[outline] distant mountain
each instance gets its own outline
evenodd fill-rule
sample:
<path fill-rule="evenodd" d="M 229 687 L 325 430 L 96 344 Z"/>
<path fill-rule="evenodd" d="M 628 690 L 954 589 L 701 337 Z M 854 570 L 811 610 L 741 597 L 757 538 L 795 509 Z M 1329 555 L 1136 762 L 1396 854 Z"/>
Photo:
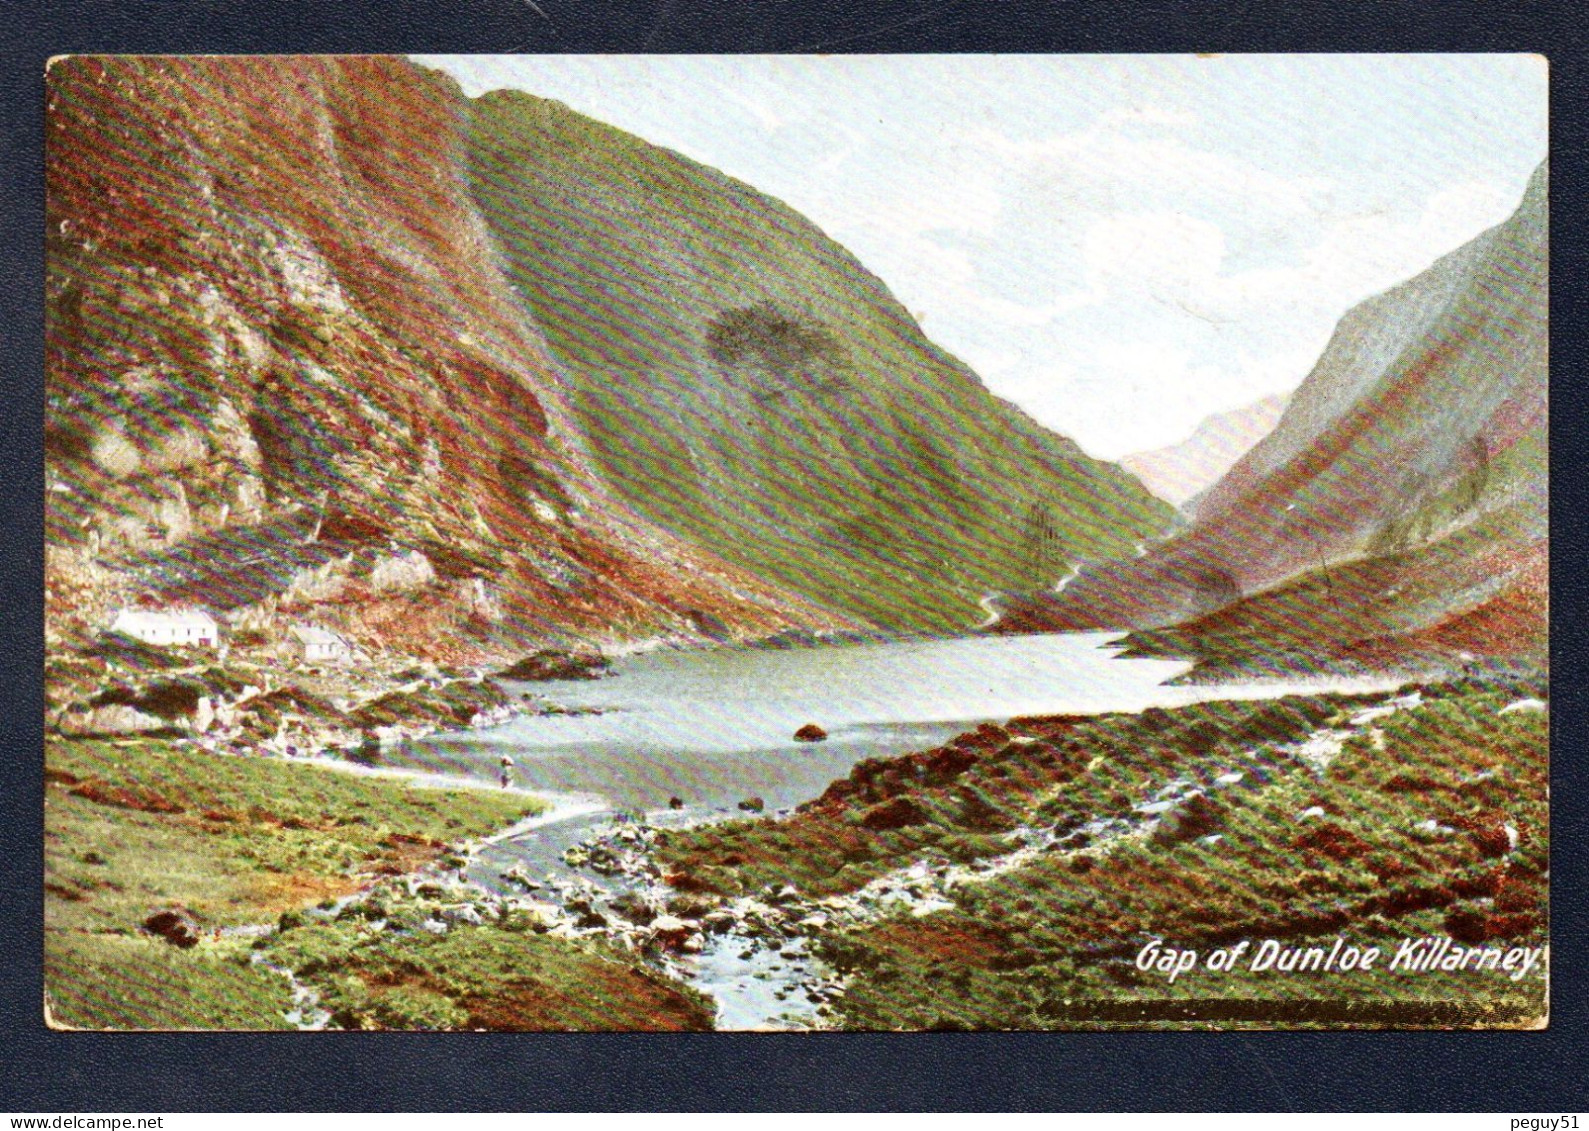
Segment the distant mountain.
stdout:
<path fill-rule="evenodd" d="M 525 639 L 765 634 L 792 625 L 820 628 L 852 624 L 642 520 L 611 492 L 588 459 L 577 418 L 564 407 L 555 360 L 509 283 L 469 191 L 464 130 L 467 104 L 455 83 L 402 60 L 377 58 L 73 57 L 51 64 L 47 90 L 47 625 L 53 641 L 102 627 L 109 609 L 132 599 L 198 602 L 224 610 L 303 608 L 366 644 L 453 658 L 509 652 Z"/>
<path fill-rule="evenodd" d="M 1132 636 L 1137 651 L 1193 656 L 1209 671 L 1387 663 L 1473 655 L 1537 660 L 1545 658 L 1548 560 L 1547 423 L 1547 171 L 1540 167 L 1513 217 L 1439 260 L 1424 273 L 1350 310 L 1277 426 L 1200 499 L 1191 527 L 1137 559 L 1090 569 L 1058 595 L 1018 603 L 998 626 L 1002 632 L 1094 627 L 1157 629 Z"/>
<path fill-rule="evenodd" d="M 929 340 L 884 284 L 806 218 L 743 183 L 552 102 L 518 92 L 494 92 L 473 102 L 471 156 L 475 198 L 507 255 L 508 270 L 567 378 L 572 407 L 597 463 L 619 493 L 656 522 L 789 589 L 876 625 L 905 630 L 958 630 L 983 618 L 977 601 L 990 590 L 1048 588 L 1078 561 L 1119 556 L 1168 527 L 1173 512 L 1117 467 L 1094 459 L 987 391 L 973 372 Z"/>
<path fill-rule="evenodd" d="M 1273 394 L 1251 404 L 1206 417 L 1187 439 L 1168 447 L 1130 454 L 1119 460 L 1120 464 L 1137 477 L 1158 497 L 1181 509 L 1188 517 L 1195 508 L 1195 497 L 1218 481 L 1238 460 L 1271 430 L 1279 420 L 1290 394 Z"/>

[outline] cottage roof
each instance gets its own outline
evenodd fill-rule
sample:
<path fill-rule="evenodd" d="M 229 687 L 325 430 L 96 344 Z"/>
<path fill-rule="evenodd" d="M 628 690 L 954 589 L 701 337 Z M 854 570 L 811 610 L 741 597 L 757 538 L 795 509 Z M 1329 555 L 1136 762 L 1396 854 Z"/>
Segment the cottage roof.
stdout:
<path fill-rule="evenodd" d="M 290 635 L 299 642 L 308 645 L 341 645 L 345 643 L 341 636 L 319 627 L 310 625 L 293 625 L 289 630 Z"/>
<path fill-rule="evenodd" d="M 117 620 L 131 619 L 149 624 L 157 623 L 172 624 L 202 624 L 215 627 L 217 623 L 214 616 L 205 609 L 185 606 L 149 607 L 128 606 L 118 610 Z"/>

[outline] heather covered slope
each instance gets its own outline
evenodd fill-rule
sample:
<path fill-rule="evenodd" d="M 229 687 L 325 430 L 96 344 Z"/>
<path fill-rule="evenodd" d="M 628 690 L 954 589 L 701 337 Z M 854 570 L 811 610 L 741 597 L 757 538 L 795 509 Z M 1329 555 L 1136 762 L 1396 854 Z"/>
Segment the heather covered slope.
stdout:
<path fill-rule="evenodd" d="M 516 286 L 569 375 L 573 405 L 598 463 L 620 492 L 654 520 L 769 578 L 852 615 L 895 629 L 955 630 L 983 619 L 976 601 L 989 590 L 1047 588 L 1078 560 L 1129 556 L 1136 541 L 1159 534 L 1172 512 L 1116 467 L 1094 460 L 990 393 L 965 366 L 932 344 L 880 281 L 806 219 L 748 186 L 551 102 L 520 93 L 496 91 L 474 101 L 471 158 L 476 199 L 504 248 Z"/>
<path fill-rule="evenodd" d="M 261 625 L 286 608 L 348 633 L 360 644 L 453 659 L 513 651 L 527 637 L 621 638 L 692 630 L 758 635 L 795 623 L 821 629 L 846 623 L 652 527 L 610 494 L 588 462 L 576 421 L 562 405 L 555 363 L 510 287 L 469 193 L 462 132 L 465 100 L 452 82 L 400 60 L 375 58 L 81 58 L 55 62 L 48 75 L 47 393 L 48 611 L 52 643 L 102 627 L 107 610 L 141 595 L 258 612 Z"/>
<path fill-rule="evenodd" d="M 1419 276 L 1351 310 L 1276 428 L 1200 500 L 1192 527 L 1136 561 L 1092 570 L 1055 597 L 1022 605 L 1000 625 L 1012 631 L 1092 626 L 1164 629 L 1135 637 L 1138 649 L 1199 657 L 1214 667 L 1305 667 L 1322 660 L 1384 662 L 1460 655 L 1544 659 L 1547 589 L 1547 175 L 1541 167 L 1514 216 L 1445 257 Z"/>

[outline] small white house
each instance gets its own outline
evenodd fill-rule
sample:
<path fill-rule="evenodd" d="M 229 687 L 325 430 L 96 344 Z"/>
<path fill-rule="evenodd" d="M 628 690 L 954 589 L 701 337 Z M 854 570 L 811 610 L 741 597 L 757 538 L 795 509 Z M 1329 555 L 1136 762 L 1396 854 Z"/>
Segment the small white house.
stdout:
<path fill-rule="evenodd" d="M 204 610 L 185 608 L 164 608 L 160 609 L 124 608 L 117 615 L 111 626 L 111 630 L 155 646 L 185 646 L 215 648 L 219 641 L 219 627 L 215 619 Z"/>
<path fill-rule="evenodd" d="M 295 625 L 289 629 L 289 639 L 299 657 L 306 662 L 345 662 L 351 657 L 352 649 L 346 640 L 339 635 L 315 626 Z"/>

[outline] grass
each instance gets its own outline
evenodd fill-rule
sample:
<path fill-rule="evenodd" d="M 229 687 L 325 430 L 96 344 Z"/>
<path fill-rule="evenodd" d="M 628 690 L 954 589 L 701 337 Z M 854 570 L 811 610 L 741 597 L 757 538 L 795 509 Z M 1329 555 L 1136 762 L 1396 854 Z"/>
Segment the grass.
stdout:
<path fill-rule="evenodd" d="M 284 1029 L 291 1004 L 289 980 L 252 960 L 258 952 L 317 991 L 337 1026 L 363 1029 L 709 1029 L 713 1014 L 707 1000 L 604 944 L 536 934 L 514 921 L 456 927 L 446 935 L 381 930 L 362 913 L 331 921 L 298 913 L 301 908 L 361 891 L 379 877 L 406 873 L 442 854 L 449 845 L 499 829 L 545 808 L 537 799 L 489 790 L 425 788 L 400 779 L 353 775 L 310 764 L 216 756 L 163 742 L 53 742 L 47 747 L 45 961 L 46 989 L 52 1022 L 69 1027 L 125 1029 Z M 205 932 L 198 945 L 181 950 L 138 929 L 152 910 L 175 905 L 189 909 Z M 213 933 L 216 927 L 279 922 L 281 929 L 259 941 Z"/>
<path fill-rule="evenodd" d="M 1180 657 L 1195 660 L 1197 678 L 1212 682 L 1255 674 L 1308 673 L 1334 669 L 1360 670 L 1393 661 L 1404 666 L 1450 664 L 1454 654 L 1464 648 L 1481 654 L 1518 657 L 1525 664 L 1537 664 L 1548 652 L 1548 620 L 1542 586 L 1532 593 L 1526 577 L 1509 579 L 1507 586 L 1481 600 L 1474 596 L 1498 576 L 1518 567 L 1518 561 L 1497 565 L 1496 546 L 1526 546 L 1540 536 L 1540 517 L 1528 496 L 1521 502 L 1495 507 L 1443 537 L 1398 550 L 1392 543 L 1366 556 L 1307 571 L 1219 609 L 1168 628 L 1134 631 L 1127 638 L 1127 655 Z M 1466 615 L 1456 611 L 1472 604 Z"/>
<path fill-rule="evenodd" d="M 159 939 L 137 934 L 65 932 L 53 928 L 46 933 L 46 985 L 52 1023 L 74 1027 L 122 1030 L 226 1030 L 291 1028 L 283 1016 L 292 1006 L 289 984 L 285 978 L 247 961 L 249 952 L 237 943 L 179 950 Z"/>
<path fill-rule="evenodd" d="M 169 743 L 50 742 L 46 747 L 45 850 L 45 983 L 56 1023 L 93 1028 L 279 1028 L 287 996 L 285 979 L 249 964 L 249 954 L 233 940 L 210 937 L 194 948 L 178 949 L 138 929 L 152 911 L 177 904 L 191 911 L 204 929 L 272 921 L 283 911 L 356 891 L 376 875 L 407 871 L 438 855 L 447 843 L 487 833 L 544 808 L 539 800 L 487 791 L 425 789 L 400 780 L 350 775 L 320 767 L 269 760 L 222 758 Z"/>
<path fill-rule="evenodd" d="M 1230 769 L 1244 772 L 1241 785 L 1217 792 L 1198 834 L 1184 839 L 1137 837 L 1040 854 L 1023 867 L 953 890 L 953 910 L 891 918 L 819 939 L 819 948 L 850 980 L 834 1014 L 839 1025 L 859 1029 L 963 1028 L 1516 1025 L 1545 1014 L 1544 981 L 1469 973 L 1331 975 L 1198 969 L 1173 984 L 1133 963 L 1149 940 L 1206 954 L 1244 939 L 1304 945 L 1380 945 L 1388 958 L 1403 937 L 1452 936 L 1463 946 L 1544 946 L 1548 895 L 1547 718 L 1545 712 L 1497 712 L 1522 694 L 1544 695 L 1543 682 L 1492 686 L 1470 681 L 1423 688 L 1424 704 L 1351 728 L 1350 717 L 1380 696 L 1290 697 L 1265 703 L 1215 704 L 1067 722 L 1016 719 L 1005 733 L 1038 742 L 992 744 L 951 784 L 921 784 L 915 772 L 935 751 L 864 768 L 787 822 L 745 822 L 675 834 L 667 850 L 670 869 L 712 890 L 736 891 L 785 880 L 814 895 L 852 890 L 873 875 L 976 842 L 963 825 L 967 811 L 987 821 L 990 806 L 1008 822 L 1071 829 L 1086 818 L 1121 814 L 1178 778 L 1204 784 Z M 1320 727 L 1349 729 L 1352 734 L 1322 776 L 1281 748 Z M 907 830 L 870 832 L 860 820 L 888 792 L 914 800 L 927 820 Z M 1011 850 L 995 833 L 981 847 Z"/>
<path fill-rule="evenodd" d="M 288 966 L 320 992 L 322 1003 L 339 1027 L 354 1029 L 442 1029 L 679 1031 L 711 1029 L 713 1010 L 705 998 L 599 942 L 566 940 L 496 925 L 454 930 L 441 937 L 420 932 L 395 936 L 359 918 L 299 925 L 272 938 L 264 949 L 272 961 Z"/>
<path fill-rule="evenodd" d="M 745 820 L 670 832 L 658 858 L 682 885 L 709 892 L 740 894 L 771 884 L 793 884 L 811 896 L 849 893 L 888 872 L 922 858 L 964 863 L 1010 851 L 1005 833 L 1019 825 L 1077 824 L 1092 815 L 1127 808 L 1148 790 L 1192 769 L 1235 761 L 1254 742 L 1297 742 L 1337 711 L 1380 701 L 1384 695 L 1292 697 L 1264 701 L 1230 701 L 1195 705 L 1173 712 L 1115 713 L 1092 717 L 1034 717 L 1013 720 L 1005 727 L 986 726 L 937 749 L 897 759 L 866 761 L 787 821 Z M 924 821 L 898 829 L 870 828 L 880 807 L 903 795 L 920 807 Z"/>

